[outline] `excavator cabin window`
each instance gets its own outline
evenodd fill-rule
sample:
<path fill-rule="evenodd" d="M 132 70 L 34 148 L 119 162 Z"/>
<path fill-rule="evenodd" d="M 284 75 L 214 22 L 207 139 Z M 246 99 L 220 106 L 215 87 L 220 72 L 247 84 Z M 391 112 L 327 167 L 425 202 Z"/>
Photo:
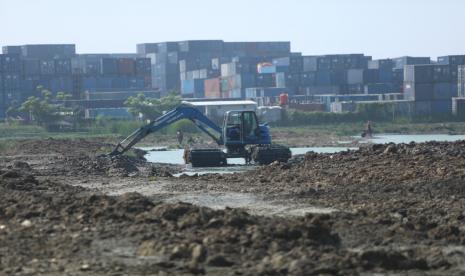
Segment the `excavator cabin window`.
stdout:
<path fill-rule="evenodd" d="M 241 111 L 233 112 L 235 111 L 229 113 L 226 119 L 227 139 L 233 141 L 242 141 L 257 138 L 258 134 L 258 122 L 255 113 L 250 111 L 246 111 L 240 112 Z"/>
<path fill-rule="evenodd" d="M 254 112 L 243 112 L 242 114 L 243 124 L 243 128 L 244 138 L 251 137 L 255 137 L 257 132 L 258 126 L 258 124 L 256 116 Z"/>

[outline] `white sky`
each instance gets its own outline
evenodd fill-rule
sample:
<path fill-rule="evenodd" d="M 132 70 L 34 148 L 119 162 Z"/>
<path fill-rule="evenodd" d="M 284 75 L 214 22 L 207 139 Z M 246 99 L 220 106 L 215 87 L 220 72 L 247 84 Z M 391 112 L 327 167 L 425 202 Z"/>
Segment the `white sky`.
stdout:
<path fill-rule="evenodd" d="M 465 0 L 243 0 L 131 0 L 0 0 L 0 46 L 42 43 L 76 43 L 78 53 L 119 52 L 135 52 L 137 43 L 171 41 L 194 39 L 222 39 L 226 41 L 291 41 L 292 50 L 306 54 L 363 53 L 378 58 L 393 57 L 405 55 L 426 56 L 433 57 L 450 54 L 465 54 Z"/>

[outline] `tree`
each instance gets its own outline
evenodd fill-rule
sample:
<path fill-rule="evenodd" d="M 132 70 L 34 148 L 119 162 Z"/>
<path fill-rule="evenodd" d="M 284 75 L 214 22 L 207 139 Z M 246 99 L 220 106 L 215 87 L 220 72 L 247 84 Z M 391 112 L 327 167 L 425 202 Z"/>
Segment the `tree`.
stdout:
<path fill-rule="evenodd" d="M 27 112 L 29 114 L 30 120 L 35 121 L 39 124 L 45 123 L 53 120 L 54 116 L 54 110 L 53 106 L 49 103 L 47 99 L 41 99 L 35 96 L 31 96 L 20 106 L 19 110 L 23 112 Z"/>
<path fill-rule="evenodd" d="M 72 96 L 71 94 L 64 92 L 57 92 L 56 96 L 55 98 L 60 101 L 64 101 L 69 100 Z"/>
<path fill-rule="evenodd" d="M 125 106 L 129 107 L 129 112 L 135 116 L 137 116 L 141 113 L 144 118 L 152 119 L 152 120 L 162 115 L 164 111 L 168 111 L 178 106 L 181 102 L 182 98 L 175 92 L 171 91 L 167 96 L 160 99 L 150 99 L 146 98 L 144 94 L 140 92 L 137 96 L 129 97 L 125 102 Z"/>
<path fill-rule="evenodd" d="M 52 92 L 46 89 L 42 86 L 38 86 L 37 90 L 41 95 L 41 97 L 31 96 L 24 102 L 20 105 L 19 111 L 26 112 L 29 114 L 30 120 L 35 121 L 39 124 L 50 123 L 57 120 L 62 116 L 59 112 L 63 113 L 68 110 L 59 104 L 54 104 L 50 102 L 53 100 L 52 96 Z M 56 99 L 64 100 L 72 96 L 64 92 L 58 92 Z"/>

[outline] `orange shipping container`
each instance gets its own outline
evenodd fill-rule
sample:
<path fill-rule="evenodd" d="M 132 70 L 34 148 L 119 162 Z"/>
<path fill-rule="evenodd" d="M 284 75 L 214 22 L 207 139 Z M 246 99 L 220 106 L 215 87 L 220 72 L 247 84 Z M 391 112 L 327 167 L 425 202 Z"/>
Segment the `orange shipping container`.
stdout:
<path fill-rule="evenodd" d="M 214 78 L 210 79 L 206 79 L 204 82 L 205 96 L 205 98 L 220 98 L 221 96 L 220 83 L 220 79 L 218 78 Z"/>
<path fill-rule="evenodd" d="M 118 68 L 119 74 L 126 75 L 134 75 L 135 73 L 135 61 L 134 59 L 126 58 L 120 58 L 118 64 Z"/>

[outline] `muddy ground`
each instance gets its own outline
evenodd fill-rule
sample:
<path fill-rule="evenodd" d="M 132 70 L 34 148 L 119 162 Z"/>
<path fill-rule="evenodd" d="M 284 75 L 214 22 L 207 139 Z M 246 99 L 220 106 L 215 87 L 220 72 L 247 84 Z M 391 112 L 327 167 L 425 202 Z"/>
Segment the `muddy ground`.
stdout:
<path fill-rule="evenodd" d="M 394 145 L 372 145 L 361 150 L 330 154 L 309 153 L 295 158 L 287 164 L 273 164 L 245 173 L 229 175 L 212 175 L 176 178 L 172 177 L 182 167 L 146 163 L 137 151 L 121 158 L 111 159 L 98 157 L 113 146 L 102 140 L 79 139 L 75 140 L 45 139 L 20 141 L 3 150 L 0 157 L 0 274 L 15 275 L 64 275 L 210 274 L 263 275 L 289 274 L 298 275 L 346 275 L 382 273 L 424 275 L 461 275 L 465 273 L 465 142 Z M 232 193 L 259 197 L 265 202 L 279 202 L 290 205 L 329 207 L 334 211 L 324 214 L 309 213 L 305 214 L 255 215 L 254 210 L 234 209 L 215 210 L 185 203 L 163 202 L 169 195 L 208 194 Z"/>

